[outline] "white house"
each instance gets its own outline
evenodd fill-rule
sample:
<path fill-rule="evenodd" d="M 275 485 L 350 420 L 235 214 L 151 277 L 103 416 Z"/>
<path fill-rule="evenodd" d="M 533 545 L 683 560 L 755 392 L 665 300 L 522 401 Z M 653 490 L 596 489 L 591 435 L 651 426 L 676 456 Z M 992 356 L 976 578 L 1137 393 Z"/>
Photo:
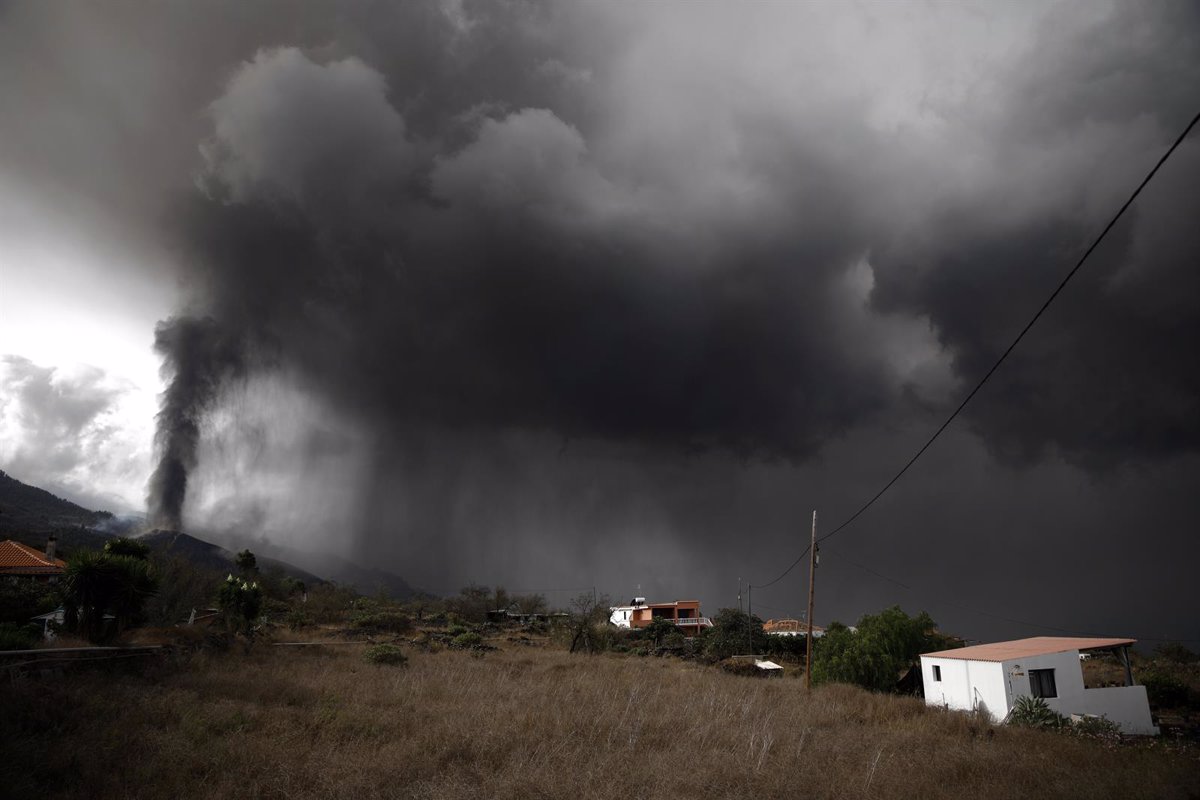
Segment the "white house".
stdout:
<path fill-rule="evenodd" d="M 1159 729 L 1153 725 L 1145 687 L 1133 685 L 1127 649 L 1136 640 L 1068 637 L 1036 637 L 1027 639 L 972 646 L 920 655 L 926 704 L 956 709 L 985 711 L 997 722 L 1005 720 L 1020 696 L 1042 697 L 1048 706 L 1063 715 L 1101 715 L 1119 726 L 1123 733 L 1156 735 Z M 1109 650 L 1117 654 L 1125 664 L 1126 685 L 1118 687 L 1084 688 L 1080 651 Z"/>
<path fill-rule="evenodd" d="M 632 599 L 628 605 L 618 606 L 610 608 L 610 623 L 618 627 L 627 629 L 632 627 L 631 621 L 636 617 L 636 612 L 647 607 L 646 597 L 636 597 Z"/>

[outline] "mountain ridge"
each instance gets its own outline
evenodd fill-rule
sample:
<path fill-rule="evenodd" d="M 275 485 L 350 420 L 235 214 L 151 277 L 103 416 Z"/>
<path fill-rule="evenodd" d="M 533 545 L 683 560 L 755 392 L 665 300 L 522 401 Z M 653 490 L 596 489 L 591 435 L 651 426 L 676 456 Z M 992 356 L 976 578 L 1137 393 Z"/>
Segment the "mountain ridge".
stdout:
<path fill-rule="evenodd" d="M 225 571 L 234 569 L 234 548 L 250 548 L 255 554 L 261 569 L 277 568 L 308 583 L 331 581 L 350 586 L 363 593 L 371 593 L 381 589 L 402 600 L 420 593 L 398 574 L 363 566 L 331 553 L 312 553 L 263 541 L 255 542 L 239 537 L 226 537 L 225 547 L 182 531 L 150 530 L 138 533 L 135 529 L 141 518 L 123 518 L 106 511 L 92 511 L 55 495 L 47 490 L 25 483 L 0 470 L 0 539 L 9 538 L 41 550 L 51 534 L 57 538 L 60 556 L 67 557 L 76 550 L 100 550 L 109 539 L 119 535 L 129 535 L 146 542 L 159 552 L 180 557 L 206 569 Z"/>

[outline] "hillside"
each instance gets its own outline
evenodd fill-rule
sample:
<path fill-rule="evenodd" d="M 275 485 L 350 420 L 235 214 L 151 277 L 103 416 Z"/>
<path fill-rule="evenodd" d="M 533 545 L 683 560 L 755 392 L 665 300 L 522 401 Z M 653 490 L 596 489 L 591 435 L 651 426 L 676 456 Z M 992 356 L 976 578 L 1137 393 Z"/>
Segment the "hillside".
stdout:
<path fill-rule="evenodd" d="M 53 534 L 58 538 L 60 551 L 67 552 L 76 549 L 99 549 L 111 535 L 96 529 L 109 526 L 117 520 L 110 512 L 88 510 L 55 495 L 43 489 L 23 483 L 0 470 L 0 538 L 10 538 L 36 548 L 44 548 L 48 535 Z"/>
<path fill-rule="evenodd" d="M 204 570 L 223 572 L 233 570 L 235 554 L 229 550 L 182 532 L 155 529 L 137 538 L 150 545 L 153 551 L 168 556 L 178 556 Z M 311 585 L 322 582 L 322 578 L 287 562 L 261 556 L 256 554 L 259 569 L 263 571 L 276 568 Z"/>
<path fill-rule="evenodd" d="M 315 569 L 319 569 L 322 576 L 341 585 L 351 587 L 364 594 L 376 594 L 381 590 L 393 599 L 404 600 L 422 593 L 415 589 L 402 577 L 394 573 L 374 568 L 367 568 L 331 553 L 308 553 L 294 548 L 278 547 L 265 547 L 262 551 L 276 558 Z"/>
<path fill-rule="evenodd" d="M 135 535 L 134 522 L 116 517 L 109 512 L 89 510 L 42 489 L 22 482 L 0 470 L 0 539 L 10 538 L 40 550 L 45 547 L 47 537 L 52 533 L 57 537 L 60 555 L 81 549 L 99 550 L 110 537 L 118 535 Z M 376 593 L 381 589 L 394 598 L 405 599 L 418 593 L 401 576 L 378 569 L 368 568 L 328 553 L 310 553 L 293 548 L 273 546 L 265 543 L 236 545 L 229 541 L 230 546 L 248 547 L 255 552 L 261 569 L 279 568 L 285 573 L 311 584 L 330 580 L 365 593 Z M 153 530 L 139 537 L 164 554 L 180 556 L 205 570 L 228 571 L 233 565 L 233 551 L 183 532 Z"/>

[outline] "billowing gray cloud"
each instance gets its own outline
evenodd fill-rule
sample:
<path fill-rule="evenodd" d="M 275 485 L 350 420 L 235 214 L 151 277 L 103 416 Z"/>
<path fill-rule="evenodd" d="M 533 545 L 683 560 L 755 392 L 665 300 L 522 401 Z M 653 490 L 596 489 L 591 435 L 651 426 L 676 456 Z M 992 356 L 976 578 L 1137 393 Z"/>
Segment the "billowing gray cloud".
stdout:
<path fill-rule="evenodd" d="M 70 185 L 83 224 L 171 254 L 130 267 L 186 287 L 180 321 L 207 319 L 238 354 L 239 368 L 212 373 L 197 436 L 196 525 L 229 497 L 227 517 L 309 541 L 343 510 L 345 548 L 377 552 L 419 584 L 444 588 L 497 567 L 510 582 L 549 573 L 627 580 L 630 549 L 675 592 L 694 574 L 714 596 L 736 561 L 757 574 L 775 567 L 810 504 L 847 514 L 888 477 L 1000 352 L 1194 111 L 1187 88 L 1200 82 L 1200 21 L 1193 5 L 891 6 L 636 7 L 525 2 L 273 7 L 265 3 L 233 12 L 117 5 L 64 20 L 51 8 L 8 6 L 0 67 L 30 56 L 15 40 L 56 44 L 56 68 L 12 83 L 29 107 L 0 148 L 2 174 L 44 207 Z M 1200 315 L 1194 288 L 1196 143 L 1190 141 L 995 379 L 922 476 L 908 477 L 886 523 L 868 516 L 859 541 L 886 544 L 881 529 L 924 543 L 957 570 L 989 553 L 989 576 L 1012 567 L 989 543 L 1005 529 L 994 513 L 1036 484 L 1056 515 L 1039 533 L 1063 548 L 1085 517 L 1099 552 L 1125 533 L 1099 526 L 1104 497 L 1155 494 L 1140 471 L 1186 474 L 1159 503 L 1164 541 L 1177 541 L 1168 521 L 1187 512 L 1200 390 L 1189 352 Z M 339 435 L 309 439 L 302 423 L 212 424 L 213 415 L 281 400 L 226 378 L 244 365 L 250 384 L 281 382 Z M 314 508 L 312 532 L 281 498 L 288 470 Z M 893 552 L 898 570 L 926 574 L 926 549 Z M 962 532 L 977 506 L 994 514 L 976 536 Z M 220 482 L 227 463 L 241 464 L 238 481 Z"/>

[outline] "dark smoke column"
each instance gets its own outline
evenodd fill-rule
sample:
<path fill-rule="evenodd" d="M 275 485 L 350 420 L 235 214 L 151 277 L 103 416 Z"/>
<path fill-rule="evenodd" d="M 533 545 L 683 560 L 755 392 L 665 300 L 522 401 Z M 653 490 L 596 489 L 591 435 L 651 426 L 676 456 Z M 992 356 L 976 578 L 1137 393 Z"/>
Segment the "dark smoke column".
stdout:
<path fill-rule="evenodd" d="M 155 350 L 163 356 L 162 374 L 168 381 L 157 417 L 156 446 L 159 452 L 159 462 L 149 482 L 147 503 L 150 522 L 153 527 L 180 530 L 189 474 L 196 465 L 201 422 L 205 413 L 212 407 L 226 381 L 244 373 L 244 355 L 241 340 L 228 334 L 211 318 L 176 317 L 158 323 L 155 330 Z"/>

